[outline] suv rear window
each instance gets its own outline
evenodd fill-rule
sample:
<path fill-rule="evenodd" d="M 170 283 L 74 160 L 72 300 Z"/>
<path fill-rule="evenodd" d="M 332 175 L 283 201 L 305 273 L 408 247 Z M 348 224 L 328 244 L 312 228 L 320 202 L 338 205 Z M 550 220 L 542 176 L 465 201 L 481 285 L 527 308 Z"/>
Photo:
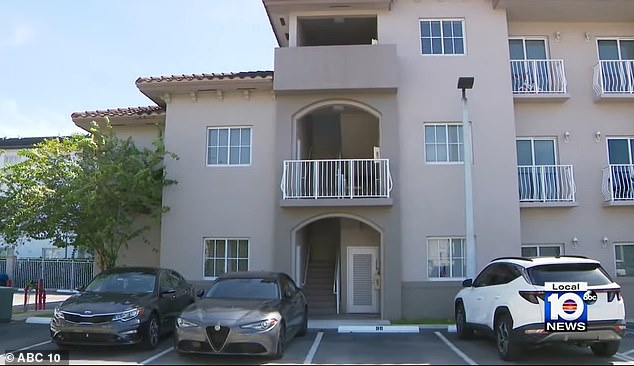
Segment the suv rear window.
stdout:
<path fill-rule="evenodd" d="M 533 284 L 543 286 L 545 282 L 587 282 L 588 286 L 597 286 L 609 284 L 613 282 L 609 276 L 599 264 L 589 263 L 577 263 L 573 264 L 551 264 L 532 267 L 527 269 L 528 274 Z"/>

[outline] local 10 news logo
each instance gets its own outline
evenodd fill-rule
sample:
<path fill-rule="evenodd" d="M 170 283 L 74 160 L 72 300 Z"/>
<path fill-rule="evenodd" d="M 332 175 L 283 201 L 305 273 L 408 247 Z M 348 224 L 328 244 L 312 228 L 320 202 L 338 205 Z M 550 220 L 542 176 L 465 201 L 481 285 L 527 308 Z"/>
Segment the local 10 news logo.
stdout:
<path fill-rule="evenodd" d="M 544 330 L 548 332 L 585 332 L 587 329 L 587 315 L 588 305 L 592 304 L 597 301 L 597 294 L 591 290 L 587 290 L 587 282 L 545 282 L 545 311 Z"/>

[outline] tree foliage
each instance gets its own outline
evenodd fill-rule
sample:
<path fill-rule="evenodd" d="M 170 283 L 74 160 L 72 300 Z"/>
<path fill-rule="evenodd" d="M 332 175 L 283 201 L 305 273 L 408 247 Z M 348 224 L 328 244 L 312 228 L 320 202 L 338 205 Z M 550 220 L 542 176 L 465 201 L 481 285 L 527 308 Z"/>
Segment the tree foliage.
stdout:
<path fill-rule="evenodd" d="M 73 135 L 69 137 L 48 139 L 30 149 L 21 150 L 17 153 L 25 157 L 24 161 L 3 168 L 0 172 L 0 233 L 8 243 L 17 243 L 21 238 L 48 239 L 57 247 L 73 246 L 93 253 L 102 269 L 114 267 L 121 248 L 127 247 L 129 241 L 140 236 L 150 228 L 148 217 L 160 222 L 160 215 L 169 208 L 162 206 L 162 187 L 177 183 L 165 177 L 164 157 L 178 158 L 173 154 L 166 152 L 161 132 L 151 148 L 137 148 L 131 138 L 119 139 L 107 120 L 104 124 L 98 125 L 94 122 L 90 135 Z"/>

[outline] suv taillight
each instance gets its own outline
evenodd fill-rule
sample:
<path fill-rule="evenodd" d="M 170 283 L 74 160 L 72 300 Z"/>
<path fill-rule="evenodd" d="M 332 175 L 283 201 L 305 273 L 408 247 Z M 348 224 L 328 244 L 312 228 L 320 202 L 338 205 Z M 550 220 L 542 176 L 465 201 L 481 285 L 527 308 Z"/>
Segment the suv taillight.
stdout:
<path fill-rule="evenodd" d="M 607 294 L 607 298 L 608 302 L 610 302 L 614 300 L 616 298 L 618 302 L 621 298 L 620 294 L 620 290 L 607 289 L 605 290 L 601 289 L 599 290 L 595 290 L 595 292 L 606 292 Z"/>
<path fill-rule="evenodd" d="M 539 303 L 538 299 L 544 300 L 544 292 L 542 291 L 519 291 L 519 294 L 526 300 L 534 304 L 538 304 Z"/>

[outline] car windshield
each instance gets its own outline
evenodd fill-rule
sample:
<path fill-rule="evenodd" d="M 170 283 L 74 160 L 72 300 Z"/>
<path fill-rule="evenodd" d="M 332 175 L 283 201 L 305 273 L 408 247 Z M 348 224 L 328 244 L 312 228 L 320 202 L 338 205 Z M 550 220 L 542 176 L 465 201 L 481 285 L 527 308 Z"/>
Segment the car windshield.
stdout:
<path fill-rule="evenodd" d="M 543 286 L 545 282 L 585 282 L 590 286 L 606 285 L 613 282 L 608 275 L 599 264 L 591 263 L 575 263 L 573 264 L 552 264 L 532 267 L 527 269 L 529 276 L 533 284 Z"/>
<path fill-rule="evenodd" d="M 97 276 L 89 283 L 85 289 L 85 291 L 105 293 L 150 293 L 154 291 L 156 277 L 155 274 L 142 272 L 117 272 L 113 273 L 104 273 Z"/>
<path fill-rule="evenodd" d="M 253 278 L 234 278 L 230 279 L 221 279 L 214 283 L 205 294 L 205 298 L 220 298 L 243 299 L 261 299 L 270 300 L 279 298 L 278 287 L 275 280 L 271 279 Z"/>

